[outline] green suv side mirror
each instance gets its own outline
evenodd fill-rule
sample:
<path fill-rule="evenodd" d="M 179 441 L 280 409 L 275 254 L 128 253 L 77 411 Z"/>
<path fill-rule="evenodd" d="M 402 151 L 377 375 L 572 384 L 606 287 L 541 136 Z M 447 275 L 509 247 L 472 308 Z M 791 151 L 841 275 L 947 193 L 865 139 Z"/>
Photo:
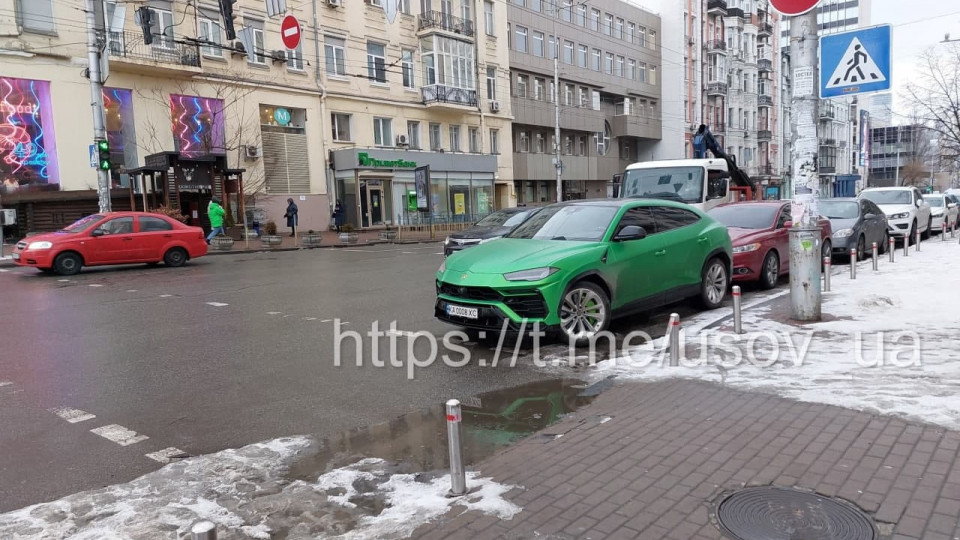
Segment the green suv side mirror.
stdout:
<path fill-rule="evenodd" d="M 631 225 L 623 228 L 616 234 L 613 240 L 619 242 L 642 239 L 646 237 L 647 233 L 644 228 L 640 226 Z"/>

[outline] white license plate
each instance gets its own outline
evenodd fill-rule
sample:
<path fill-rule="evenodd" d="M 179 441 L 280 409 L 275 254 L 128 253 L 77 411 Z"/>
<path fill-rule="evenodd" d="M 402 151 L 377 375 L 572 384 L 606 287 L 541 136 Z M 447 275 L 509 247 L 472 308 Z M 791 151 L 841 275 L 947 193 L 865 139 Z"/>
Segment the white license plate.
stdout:
<path fill-rule="evenodd" d="M 448 315 L 472 319 L 478 319 L 478 308 L 472 308 L 461 306 L 447 304 L 446 309 Z"/>
<path fill-rule="evenodd" d="M 19 253 L 14 253 L 11 255 L 13 260 L 20 260 L 20 258 L 21 258 Z"/>

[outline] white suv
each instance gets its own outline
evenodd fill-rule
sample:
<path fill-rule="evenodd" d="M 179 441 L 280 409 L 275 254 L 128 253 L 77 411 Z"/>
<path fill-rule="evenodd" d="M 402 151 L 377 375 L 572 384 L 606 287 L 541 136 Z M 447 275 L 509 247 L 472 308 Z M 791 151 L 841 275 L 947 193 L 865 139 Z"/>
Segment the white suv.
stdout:
<path fill-rule="evenodd" d="M 886 188 L 870 188 L 862 191 L 858 197 L 870 200 L 879 206 L 887 216 L 891 236 L 906 237 L 908 242 L 913 242 L 917 231 L 921 233 L 924 238 L 928 237 L 931 231 L 932 223 L 931 207 L 924 199 L 919 190 L 912 187 L 888 187 Z"/>

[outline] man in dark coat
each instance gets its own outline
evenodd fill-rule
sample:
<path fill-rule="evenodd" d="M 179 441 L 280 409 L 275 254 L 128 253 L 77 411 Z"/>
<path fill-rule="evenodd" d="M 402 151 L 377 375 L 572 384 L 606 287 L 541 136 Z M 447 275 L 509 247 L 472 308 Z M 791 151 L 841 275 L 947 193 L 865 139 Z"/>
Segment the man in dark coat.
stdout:
<path fill-rule="evenodd" d="M 298 208 L 291 197 L 287 199 L 288 205 L 284 217 L 286 218 L 287 226 L 291 228 L 291 232 L 290 236 L 294 238 L 296 231 L 296 227 L 298 223 Z"/>
<path fill-rule="evenodd" d="M 341 201 L 337 199 L 334 211 L 334 220 L 337 233 L 341 232 L 341 229 L 344 224 L 345 220 L 345 215 L 344 208 Z"/>

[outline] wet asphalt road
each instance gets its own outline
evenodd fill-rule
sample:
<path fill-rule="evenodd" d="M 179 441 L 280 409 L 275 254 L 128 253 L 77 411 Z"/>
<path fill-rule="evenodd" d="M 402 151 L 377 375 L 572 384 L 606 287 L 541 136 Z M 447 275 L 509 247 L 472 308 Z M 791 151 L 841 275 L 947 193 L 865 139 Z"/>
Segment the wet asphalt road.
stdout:
<path fill-rule="evenodd" d="M 127 481 L 162 465 L 145 455 L 171 447 L 193 456 L 287 435 L 310 434 L 329 435 L 362 425 L 377 423 L 441 402 L 555 377 L 522 360 L 510 368 L 504 359 L 497 367 L 481 366 L 477 357 L 492 358 L 490 344 L 470 346 L 474 361 L 459 369 L 437 362 L 407 378 L 407 367 L 389 367 L 389 339 L 381 339 L 380 359 L 388 361 L 387 367 L 372 366 L 372 340 L 363 339 L 362 367 L 356 366 L 353 340 L 344 343 L 340 367 L 335 366 L 335 320 L 347 323 L 341 330 L 369 331 L 376 320 L 383 331 L 395 320 L 400 331 L 440 334 L 452 329 L 433 319 L 434 273 L 442 260 L 438 243 L 215 256 L 199 259 L 180 269 L 133 267 L 90 269 L 68 279 L 46 276 L 29 269 L 0 267 L 0 512 L 81 491 Z M 668 310 L 646 318 L 637 318 L 615 326 L 620 331 L 639 329 L 662 336 Z M 96 417 L 71 423 L 52 409 L 73 408 Z M 406 364 L 409 335 L 395 335 L 396 357 Z M 90 430 L 115 424 L 113 441 Z M 429 351 L 425 340 L 419 340 L 416 357 L 423 360 Z M 669 309 L 688 316 L 696 309 L 682 304 Z"/>

